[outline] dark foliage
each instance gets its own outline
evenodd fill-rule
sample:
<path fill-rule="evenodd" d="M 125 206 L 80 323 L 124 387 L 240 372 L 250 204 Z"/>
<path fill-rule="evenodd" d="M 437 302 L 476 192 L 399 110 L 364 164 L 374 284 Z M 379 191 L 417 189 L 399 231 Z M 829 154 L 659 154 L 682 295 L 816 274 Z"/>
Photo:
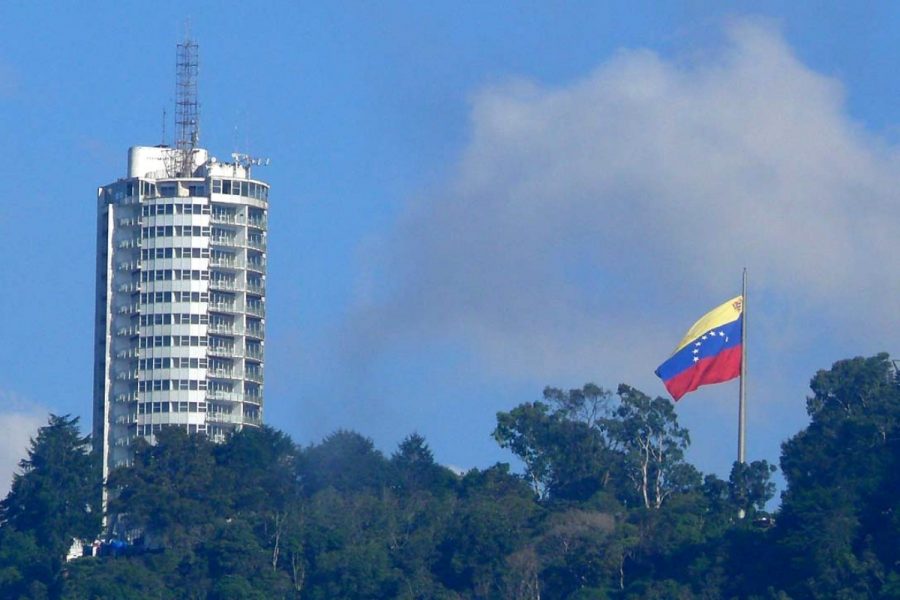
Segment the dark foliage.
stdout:
<path fill-rule="evenodd" d="M 540 401 L 525 403 L 498 415 L 494 438 L 523 462 L 522 476 L 503 464 L 458 475 L 437 463 L 423 436 L 410 434 L 388 458 L 358 432 L 338 431 L 316 445 L 299 449 L 287 436 L 270 428 L 245 429 L 219 445 L 176 428 L 161 431 L 154 445 L 138 444 L 133 466 L 115 471 L 109 478 L 111 525 L 138 537 L 136 543 L 117 555 L 62 562 L 72 538 L 91 539 L 100 529 L 96 467 L 74 419 L 54 416 L 36 438 L 7 499 L 0 503 L 0 598 L 362 599 L 714 599 L 897 598 L 900 593 L 900 390 L 887 355 L 842 361 L 814 376 L 807 404 L 811 423 L 784 444 L 781 465 L 788 483 L 779 512 L 769 515 L 764 508 L 773 495 L 772 466 L 762 461 L 734 465 L 727 480 L 700 473 L 683 458 L 690 439 L 669 402 L 623 385 L 614 393 L 590 384 L 570 392 L 548 388 Z"/>
<path fill-rule="evenodd" d="M 15 474 L 9 494 L 0 505 L 0 597 L 42 597 L 59 594 L 64 559 L 75 538 L 93 538 L 101 523 L 99 472 L 98 464 L 90 453 L 90 441 L 79 433 L 77 417 L 51 415 L 47 425 L 40 428 L 36 438 L 32 439 L 26 458 L 19 463 L 20 472 Z"/>

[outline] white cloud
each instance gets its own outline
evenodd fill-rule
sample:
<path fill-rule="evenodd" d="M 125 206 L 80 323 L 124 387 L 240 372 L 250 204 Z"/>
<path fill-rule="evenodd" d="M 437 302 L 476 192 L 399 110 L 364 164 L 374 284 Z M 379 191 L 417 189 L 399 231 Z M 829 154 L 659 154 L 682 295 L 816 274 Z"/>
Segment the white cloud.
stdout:
<path fill-rule="evenodd" d="M 900 314 L 892 307 L 900 292 L 895 256 L 900 255 L 900 165 L 896 149 L 847 115 L 842 84 L 801 64 L 775 27 L 746 19 L 726 24 L 722 45 L 673 59 L 645 50 L 622 50 L 579 81 L 556 87 L 516 80 L 481 90 L 472 99 L 470 140 L 443 184 L 412 199 L 402 220 L 380 244 L 365 246 L 367 276 L 346 336 L 336 338 L 349 353 L 343 381 L 358 385 L 343 395 L 370 403 L 372 373 L 392 360 L 414 368 L 419 357 L 469 351 L 474 366 L 443 382 L 440 397 L 487 434 L 495 412 L 539 396 L 542 385 L 573 387 L 588 381 L 611 387 L 624 381 L 655 395 L 666 392 L 653 373 L 691 323 L 705 311 L 739 292 L 741 268 L 751 273 L 748 456 L 777 462 L 782 441 L 807 424 L 804 398 L 810 376 L 836 359 L 893 349 Z M 726 476 L 736 451 L 736 382 L 703 389 L 677 405 L 681 422 L 691 430 L 694 444 L 689 457 L 701 470 Z M 425 393 L 421 400 L 382 394 L 377 403 L 379 413 L 400 415 L 421 431 L 428 428 L 404 413 L 410 402 L 428 405 L 432 419 L 448 411 Z M 473 379 L 493 390 L 472 398 L 459 397 Z M 510 396 L 526 384 L 534 387 L 532 395 Z M 447 372 L 434 365 L 421 381 Z"/>
<path fill-rule="evenodd" d="M 890 301 L 900 293 L 900 282 L 891 259 L 900 250 L 899 165 L 896 152 L 847 116 L 841 83 L 813 71 L 798 60 L 775 29 L 753 20 L 727 24 L 725 43 L 714 52 L 692 53 L 690 60 L 671 60 L 645 50 L 623 50 L 582 80 L 556 89 L 521 80 L 482 90 L 472 99 L 471 141 L 446 186 L 413 202 L 403 223 L 374 258 L 383 285 L 380 298 L 367 289 L 356 327 L 366 336 L 358 351 L 368 353 L 389 340 L 466 339 L 492 369 L 504 374 L 542 376 L 548 381 L 583 376 L 608 381 L 646 382 L 693 317 L 739 290 L 741 267 L 750 269 L 760 328 L 789 336 L 779 342 L 786 353 L 821 319 L 829 319 L 829 333 L 880 332 L 899 323 Z"/>
<path fill-rule="evenodd" d="M 4 408 L 0 409 L 0 431 L 5 432 L 0 438 L 0 498 L 5 497 L 9 490 L 12 480 L 13 474 L 18 471 L 18 462 L 25 457 L 31 438 L 37 434 L 37 429 L 46 424 L 48 413 L 41 408 L 30 404 L 20 398 L 15 394 L 0 390 L 0 403 Z"/>

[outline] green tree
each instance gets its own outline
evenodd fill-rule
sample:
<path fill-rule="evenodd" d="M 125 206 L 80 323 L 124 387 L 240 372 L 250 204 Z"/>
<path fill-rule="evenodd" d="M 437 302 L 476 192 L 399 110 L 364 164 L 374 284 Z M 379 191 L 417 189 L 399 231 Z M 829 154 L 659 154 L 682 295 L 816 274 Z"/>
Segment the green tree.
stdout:
<path fill-rule="evenodd" d="M 299 480 L 306 494 L 311 495 L 328 487 L 344 492 L 352 492 L 362 490 L 378 490 L 385 486 L 390 479 L 390 464 L 380 451 L 376 450 L 372 441 L 358 433 L 345 430 L 340 430 L 325 438 L 322 443 L 305 449 L 299 455 L 297 469 Z"/>
<path fill-rule="evenodd" d="M 784 582 L 788 592 L 795 597 L 876 597 L 886 578 L 897 571 L 898 524 L 894 516 L 900 507 L 896 492 L 900 431 L 900 391 L 888 355 L 882 354 L 869 358 L 857 358 L 836 362 L 831 369 L 817 373 L 811 383 L 812 395 L 806 402 L 811 421 L 808 427 L 783 444 L 781 466 L 788 484 L 778 519 L 778 545 L 793 576 Z"/>
<path fill-rule="evenodd" d="M 37 436 L 32 439 L 27 455 L 19 464 L 20 472 L 15 474 L 9 494 L 0 504 L 0 541 L 5 551 L 0 553 L 0 573 L 6 585 L 14 585 L 18 573 L 22 578 L 19 583 L 31 588 L 33 584 L 43 585 L 52 591 L 58 589 L 66 554 L 75 539 L 93 540 L 100 532 L 101 520 L 99 474 L 98 464 L 91 452 L 90 438 L 80 434 L 77 417 L 51 415 L 47 425 L 39 428 Z M 9 553 L 8 548 L 16 548 L 15 553 Z M 24 565 L 23 560 L 36 562 Z"/>
<path fill-rule="evenodd" d="M 432 452 L 423 436 L 413 433 L 405 438 L 399 445 L 397 451 L 391 456 L 391 464 L 398 478 L 400 489 L 406 493 L 412 493 L 417 490 L 426 491 L 435 495 L 442 495 L 453 490 L 458 478 L 452 471 L 436 463 Z"/>
<path fill-rule="evenodd" d="M 607 487 L 620 465 L 620 456 L 611 450 L 606 426 L 610 412 L 611 393 L 592 384 L 587 384 L 583 388 L 566 391 L 546 387 L 543 401 L 523 404 L 508 412 L 499 412 L 493 437 L 502 447 L 510 449 L 524 464 L 526 478 L 539 499 L 584 500 Z"/>
<path fill-rule="evenodd" d="M 386 506 L 380 495 L 370 490 L 339 491 L 330 486 L 315 494 L 309 501 L 309 512 L 304 537 L 307 562 L 310 566 L 305 596 L 312 599 L 353 598 L 393 598 L 399 595 L 400 576 L 397 570 L 393 568 L 389 548 L 390 517 Z"/>
<path fill-rule="evenodd" d="M 417 434 L 411 434 L 400 443 L 391 460 L 397 479 L 397 484 L 382 497 L 387 520 L 387 540 L 392 563 L 401 573 L 401 583 L 398 597 L 406 599 L 448 597 L 449 592 L 432 574 L 433 567 L 438 558 L 438 547 L 446 533 L 446 529 L 457 504 L 456 489 L 460 478 L 446 468 L 437 464 L 424 438 Z"/>
<path fill-rule="evenodd" d="M 296 471 L 297 461 L 297 449 L 287 435 L 270 427 L 246 428 L 233 434 L 226 443 L 216 447 L 214 451 L 218 471 L 221 477 L 219 485 L 227 488 L 234 517 L 238 517 L 253 528 L 262 545 L 269 553 L 270 571 L 275 572 L 282 568 L 288 570 L 302 589 L 298 570 L 302 547 L 300 536 L 304 512 Z"/>
<path fill-rule="evenodd" d="M 646 508 L 659 509 L 665 500 L 674 493 L 695 488 L 700 485 L 700 474 L 684 461 L 684 452 L 690 443 L 689 432 L 678 424 L 672 402 L 660 397 L 652 398 L 629 386 L 623 384 L 618 387 L 619 404 L 614 413 L 615 418 L 606 421 L 610 436 L 625 455 L 625 474 L 640 503 Z"/>
<path fill-rule="evenodd" d="M 64 600 L 81 600 L 89 598 L 93 600 L 147 600 L 171 598 L 177 595 L 177 590 L 166 585 L 166 573 L 158 570 L 138 559 L 106 557 L 108 558 L 86 558 L 75 561 L 68 565 L 63 590 L 60 597 Z"/>
<path fill-rule="evenodd" d="M 531 536 L 535 524 L 542 512 L 527 484 L 522 479 L 511 474 L 507 464 L 498 464 L 483 471 L 472 470 L 466 474 L 461 483 L 460 496 L 439 548 L 440 555 L 434 566 L 435 574 L 446 588 L 480 598 L 496 597 L 504 585 L 509 557 L 523 548 Z"/>
<path fill-rule="evenodd" d="M 567 508 L 548 515 L 541 525 L 539 534 L 533 538 L 540 567 L 539 576 L 544 599 L 569 598 L 574 594 L 618 588 L 621 570 L 632 545 L 621 536 L 629 530 L 621 525 L 613 514 L 581 508 Z"/>
<path fill-rule="evenodd" d="M 56 579 L 55 564 L 48 559 L 46 551 L 37 544 L 33 534 L 20 532 L 9 526 L 0 527 L 0 597 L 9 598 L 39 598 L 47 595 L 49 587 Z"/>
<path fill-rule="evenodd" d="M 197 546 L 195 551 L 211 583 L 210 597 L 224 599 L 253 598 L 273 598 L 286 597 L 291 587 L 287 573 L 272 568 L 270 551 L 259 542 L 266 541 L 255 534 L 248 522 L 242 519 L 233 519 L 219 524 L 214 532 Z"/>
<path fill-rule="evenodd" d="M 151 545 L 183 549 L 189 548 L 210 534 L 217 522 L 231 517 L 234 510 L 234 497 L 229 486 L 222 484 L 230 480 L 217 464 L 214 452 L 216 446 L 203 434 L 189 434 L 179 427 L 166 427 L 156 434 L 156 444 L 152 446 L 139 437 L 134 447 L 133 465 L 114 470 L 107 480 L 111 491 L 110 510 L 112 514 L 124 516 L 129 526 L 141 529 Z"/>
<path fill-rule="evenodd" d="M 748 519 L 753 519 L 756 513 L 764 510 L 766 503 L 774 496 L 775 485 L 771 480 L 771 475 L 778 469 L 764 460 L 747 463 L 734 461 L 728 484 L 729 497 L 731 505 L 738 511 L 743 511 Z"/>

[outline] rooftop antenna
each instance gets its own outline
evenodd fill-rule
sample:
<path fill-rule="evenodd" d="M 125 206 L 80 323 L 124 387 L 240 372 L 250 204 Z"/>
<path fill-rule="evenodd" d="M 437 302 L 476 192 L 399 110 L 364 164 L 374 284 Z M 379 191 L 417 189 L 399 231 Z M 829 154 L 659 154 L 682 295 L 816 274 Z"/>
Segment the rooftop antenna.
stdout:
<path fill-rule="evenodd" d="M 251 167 L 256 166 L 267 166 L 271 163 L 269 158 L 255 157 L 245 153 L 235 152 L 231 154 L 235 166 L 240 166 L 246 169 L 248 178 L 250 175 Z"/>
<path fill-rule="evenodd" d="M 176 176 L 185 177 L 192 175 L 193 155 L 199 143 L 199 108 L 197 84 L 199 71 L 199 59 L 198 44 L 191 39 L 189 23 L 186 23 L 185 40 L 177 45 L 176 59 L 175 146 L 176 162 L 175 166 Z"/>
<path fill-rule="evenodd" d="M 165 105 L 162 110 L 162 135 L 160 145 L 165 147 L 166 143 L 166 129 L 167 111 Z"/>

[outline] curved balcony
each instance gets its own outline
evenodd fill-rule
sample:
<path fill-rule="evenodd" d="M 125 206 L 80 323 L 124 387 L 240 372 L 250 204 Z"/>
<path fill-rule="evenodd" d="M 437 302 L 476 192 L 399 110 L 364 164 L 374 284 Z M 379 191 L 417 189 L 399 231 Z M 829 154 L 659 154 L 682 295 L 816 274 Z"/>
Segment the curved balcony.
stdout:
<path fill-rule="evenodd" d="M 243 379 L 243 374 L 240 369 L 231 369 L 220 368 L 216 369 L 207 369 L 207 377 L 219 379 Z"/>
<path fill-rule="evenodd" d="M 252 259 L 246 261 L 246 268 L 249 270 L 264 274 L 265 274 L 266 270 L 266 263 L 265 259 Z"/>
<path fill-rule="evenodd" d="M 207 346 L 207 355 L 211 357 L 236 358 L 243 358 L 244 354 L 240 347 L 235 346 L 216 345 L 218 346 Z"/>
<path fill-rule="evenodd" d="M 220 390 L 208 390 L 206 394 L 206 400 L 209 402 L 223 401 L 230 402 L 241 402 L 244 398 L 244 394 L 240 392 Z"/>
<path fill-rule="evenodd" d="M 244 328 L 243 333 L 248 336 L 254 337 L 260 339 L 264 339 L 264 328 L 261 326 L 248 326 Z"/>
<path fill-rule="evenodd" d="M 261 296 L 265 295 L 265 285 L 258 285 L 247 283 L 245 288 L 248 293 L 250 293 Z"/>
<path fill-rule="evenodd" d="M 234 258 L 210 257 L 209 262 L 209 267 L 214 268 L 236 270 L 243 269 L 245 265 L 244 261 Z"/>
<path fill-rule="evenodd" d="M 238 282 L 234 280 L 220 279 L 209 279 L 209 290 L 232 291 L 242 291 L 242 285 Z"/>
<path fill-rule="evenodd" d="M 209 423 L 222 423 L 243 424 L 242 416 L 238 414 L 219 412 L 206 412 L 206 421 Z"/>
<path fill-rule="evenodd" d="M 261 384 L 264 383 L 264 377 L 261 369 L 254 369 L 248 368 L 244 374 L 244 379 Z"/>
<path fill-rule="evenodd" d="M 209 334 L 224 335 L 232 336 L 240 333 L 239 328 L 231 323 L 209 323 L 207 331 Z"/>
<path fill-rule="evenodd" d="M 220 412 L 206 412 L 206 421 L 209 423 L 224 423 L 228 424 L 253 425 L 259 426 L 263 423 L 260 418 L 255 418 L 239 414 Z"/>
<path fill-rule="evenodd" d="M 241 312 L 241 307 L 237 303 L 233 302 L 208 302 L 208 310 L 212 312 L 218 312 L 229 313 L 233 314 Z"/>
<path fill-rule="evenodd" d="M 235 237 L 223 236 L 210 236 L 210 246 L 220 246 L 236 248 L 240 248 L 245 245 Z"/>
<path fill-rule="evenodd" d="M 134 260 L 132 261 L 127 261 L 121 262 L 117 264 L 117 269 L 121 271 L 133 271 L 140 270 L 142 266 L 142 262 L 139 260 Z"/>
<path fill-rule="evenodd" d="M 130 282 L 128 283 L 124 283 L 119 285 L 117 289 L 118 292 L 128 294 L 140 292 L 141 288 L 141 282 Z"/>
<path fill-rule="evenodd" d="M 137 325 L 131 325 L 133 326 L 123 327 L 118 329 L 116 333 L 118 336 L 127 337 L 131 337 L 139 335 L 140 331 L 140 327 Z"/>
<path fill-rule="evenodd" d="M 242 215 L 212 211 L 210 214 L 210 222 L 214 224 L 235 225 L 242 225 L 246 223 L 246 218 Z"/>
<path fill-rule="evenodd" d="M 260 317 L 265 317 L 265 306 L 262 304 L 248 304 L 244 310 L 248 314 Z"/>

